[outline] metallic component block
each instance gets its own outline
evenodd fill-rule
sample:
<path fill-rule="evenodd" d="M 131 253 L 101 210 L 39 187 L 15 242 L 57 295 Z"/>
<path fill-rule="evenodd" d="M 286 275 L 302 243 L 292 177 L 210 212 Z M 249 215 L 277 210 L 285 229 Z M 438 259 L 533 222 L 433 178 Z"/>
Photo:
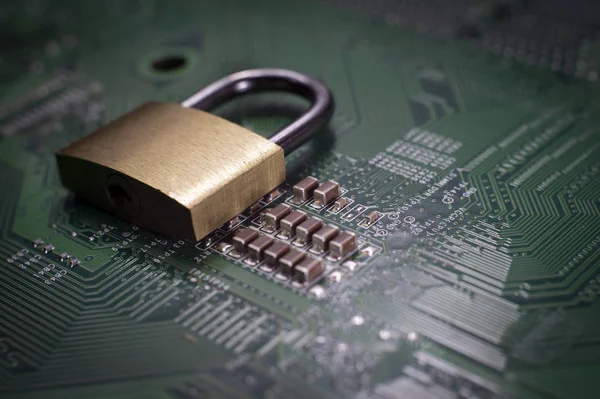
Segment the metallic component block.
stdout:
<path fill-rule="evenodd" d="M 321 259 L 316 258 L 312 257 L 306 257 L 294 267 L 294 279 L 301 283 L 309 283 L 313 281 L 318 277 L 324 272 L 324 268 Z"/>
<path fill-rule="evenodd" d="M 304 179 L 295 185 L 293 187 L 293 202 L 297 203 L 301 203 L 307 200 L 312 197 L 313 193 L 318 186 L 318 179 L 309 176 Z"/>
<path fill-rule="evenodd" d="M 296 232 L 297 226 L 301 224 L 308 217 L 305 213 L 300 211 L 294 210 L 288 215 L 282 219 L 280 224 L 282 231 L 285 236 L 293 236 Z"/>
<path fill-rule="evenodd" d="M 284 204 L 280 204 L 267 211 L 264 215 L 264 219 L 267 226 L 274 230 L 278 229 L 280 225 L 280 220 L 290 213 L 290 207 Z"/>
<path fill-rule="evenodd" d="M 280 269 L 280 273 L 287 275 L 292 275 L 293 273 L 294 266 L 302 260 L 307 255 L 303 252 L 292 248 L 284 255 L 279 259 Z"/>
<path fill-rule="evenodd" d="M 344 257 L 356 249 L 357 245 L 356 235 L 351 232 L 343 232 L 331 241 L 330 244 L 331 255 L 336 258 L 340 259 Z"/>
<path fill-rule="evenodd" d="M 336 199 L 340 194 L 340 188 L 339 183 L 329 180 L 321 185 L 314 191 L 315 205 L 318 206 L 325 206 Z"/>
<path fill-rule="evenodd" d="M 314 250 L 317 252 L 322 252 L 328 249 L 329 245 L 329 242 L 339 234 L 339 228 L 331 225 L 326 225 L 313 234 L 312 240 L 314 244 Z"/>
<path fill-rule="evenodd" d="M 301 243 L 305 243 L 310 242 L 314 233 L 322 226 L 322 222 L 320 220 L 313 218 L 309 218 L 299 225 L 296 230 L 297 236 L 297 240 Z"/>
<path fill-rule="evenodd" d="M 249 228 L 244 228 L 246 229 L 239 230 L 234 236 L 232 240 L 233 241 L 233 245 L 235 249 L 239 254 L 243 254 L 247 252 L 247 249 L 250 243 L 258 238 L 259 234 L 258 232 L 254 230 Z"/>
<path fill-rule="evenodd" d="M 270 237 L 265 235 L 261 235 L 260 237 L 253 241 L 248 245 L 248 250 L 251 258 L 257 262 L 262 260 L 264 256 L 264 252 L 266 248 L 267 248 L 272 244 L 274 240 Z"/>
<path fill-rule="evenodd" d="M 264 255 L 266 263 L 271 266 L 277 266 L 279 258 L 280 258 L 286 253 L 290 250 L 290 245 L 282 242 L 276 242 L 270 246 L 264 251 Z"/>

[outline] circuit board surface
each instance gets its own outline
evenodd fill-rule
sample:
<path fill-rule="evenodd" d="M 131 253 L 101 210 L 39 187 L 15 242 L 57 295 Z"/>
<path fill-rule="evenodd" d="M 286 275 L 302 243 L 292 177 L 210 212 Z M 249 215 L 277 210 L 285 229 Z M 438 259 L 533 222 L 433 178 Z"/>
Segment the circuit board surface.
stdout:
<path fill-rule="evenodd" d="M 227 1 L 211 2 L 135 1 L 113 2 L 29 2 L 1 5 L 4 54 L 0 60 L 0 390 L 1 398 L 437 398 L 596 398 L 600 361 L 600 136 L 593 39 L 571 55 L 568 42 L 548 57 L 527 38 L 523 58 L 505 53 L 512 43 L 505 33 L 499 51 L 481 51 L 501 30 L 470 22 L 424 34 L 416 17 L 408 27 L 402 9 L 356 13 L 356 1 Z M 335 94 L 336 110 L 331 123 L 314 141 L 287 157 L 288 176 L 278 193 L 260 201 L 260 209 L 198 243 L 170 239 L 127 224 L 74 198 L 61 186 L 53 153 L 106 122 L 149 100 L 179 102 L 214 80 L 238 70 L 266 66 L 295 69 L 323 79 Z M 325 275 L 308 285 L 296 284 L 229 252 L 230 236 L 243 227 L 262 228 L 260 212 L 281 202 L 358 236 L 358 249 L 340 261 L 328 261 Z M 260 94 L 220 109 L 216 112 L 266 137 L 299 114 L 305 105 L 291 96 Z M 339 182 L 345 202 L 341 209 L 290 203 L 291 186 L 307 176 Z M 456 2 L 459 9 L 486 2 Z M 482 39 L 464 40 L 464 32 Z"/>

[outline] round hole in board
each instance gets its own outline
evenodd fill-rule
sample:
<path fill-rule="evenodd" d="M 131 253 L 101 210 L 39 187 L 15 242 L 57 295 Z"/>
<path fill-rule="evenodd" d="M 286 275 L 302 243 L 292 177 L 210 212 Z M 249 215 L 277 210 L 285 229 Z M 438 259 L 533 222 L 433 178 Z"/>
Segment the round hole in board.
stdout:
<path fill-rule="evenodd" d="M 186 66 L 187 60 L 184 56 L 176 55 L 167 55 L 158 58 L 152 61 L 151 66 L 154 71 L 162 73 L 174 72 L 179 70 Z"/>

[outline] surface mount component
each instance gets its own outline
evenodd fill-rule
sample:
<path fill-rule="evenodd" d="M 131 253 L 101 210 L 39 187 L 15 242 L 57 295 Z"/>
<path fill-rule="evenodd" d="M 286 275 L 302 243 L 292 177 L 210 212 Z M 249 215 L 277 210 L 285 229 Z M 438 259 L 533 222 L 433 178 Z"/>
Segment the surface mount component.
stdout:
<path fill-rule="evenodd" d="M 290 207 L 284 204 L 280 204 L 269 210 L 265 213 L 264 218 L 267 226 L 271 229 L 275 230 L 279 228 L 281 221 L 284 217 L 290 213 Z"/>
<path fill-rule="evenodd" d="M 285 236 L 292 236 L 295 234 L 297 226 L 301 224 L 305 219 L 306 221 L 307 216 L 303 211 L 294 210 L 281 220 L 280 227 L 281 225 L 282 234 Z"/>
<path fill-rule="evenodd" d="M 299 250 L 292 248 L 284 255 L 279 259 L 280 269 L 280 273 L 287 275 L 292 275 L 294 270 L 294 266 L 298 263 L 305 258 L 306 254 Z"/>
<path fill-rule="evenodd" d="M 318 187 L 314 192 L 315 206 L 324 206 L 335 200 L 340 194 L 340 187 L 338 183 L 334 181 L 329 180 Z"/>
<path fill-rule="evenodd" d="M 293 202 L 300 204 L 312 197 L 313 193 L 317 188 L 319 184 L 317 179 L 311 176 L 309 176 L 293 186 Z"/>
<path fill-rule="evenodd" d="M 297 264 L 294 269 L 294 277 L 298 282 L 303 283 L 309 283 L 313 281 L 318 277 L 324 272 L 324 268 L 321 259 L 316 258 L 312 257 L 305 257 L 302 261 Z"/>
<path fill-rule="evenodd" d="M 360 224 L 361 226 L 366 227 L 370 226 L 376 222 L 379 218 L 380 216 L 377 212 L 373 211 L 371 211 L 371 212 L 364 216 L 363 220 Z"/>
<path fill-rule="evenodd" d="M 259 233 L 255 230 L 248 228 L 244 228 L 246 229 L 239 230 L 234 236 L 232 240 L 233 241 L 233 245 L 236 251 L 240 254 L 246 253 L 248 247 L 251 242 L 259 237 Z"/>
<path fill-rule="evenodd" d="M 317 252 L 321 252 L 328 249 L 329 242 L 339 234 L 339 229 L 335 226 L 329 225 L 324 226 L 316 232 L 314 234 L 312 238 L 314 245 L 314 250 Z"/>
<path fill-rule="evenodd" d="M 302 244 L 306 243 L 311 241 L 313 234 L 318 230 L 319 230 L 322 225 L 321 221 L 315 218 L 309 218 L 300 224 L 296 229 L 297 241 Z"/>
<path fill-rule="evenodd" d="M 271 266 L 276 266 L 280 258 L 290 250 L 289 244 L 281 242 L 275 242 L 264 251 L 264 255 L 266 263 Z"/>
<path fill-rule="evenodd" d="M 336 212 L 342 209 L 347 206 L 349 202 L 347 198 L 341 197 L 334 202 L 333 208 L 332 210 Z"/>
<path fill-rule="evenodd" d="M 63 184 L 71 191 L 95 205 L 135 224 L 171 236 L 199 240 L 250 206 L 283 182 L 285 175 L 284 155 L 292 151 L 309 139 L 313 132 L 328 121 L 333 111 L 333 100 L 328 88 L 319 81 L 297 72 L 279 69 L 256 69 L 235 73 L 215 82 L 180 104 L 150 102 L 143 105 L 60 151 L 57 155 L 57 161 Z M 248 93 L 269 90 L 290 92 L 303 96 L 311 102 L 311 106 L 300 118 L 276 133 L 268 140 L 240 126 L 201 110 L 214 108 L 235 97 Z"/>
<path fill-rule="evenodd" d="M 357 245 L 356 235 L 351 232 L 343 232 L 332 240 L 330 244 L 331 255 L 336 258 L 340 259 L 344 257 L 356 249 Z"/>
<path fill-rule="evenodd" d="M 263 258 L 265 249 L 271 246 L 274 240 L 270 237 L 265 235 L 261 235 L 260 237 L 253 241 L 248 245 L 248 250 L 251 258 L 259 263 Z"/>
<path fill-rule="evenodd" d="M 259 202 L 255 202 L 255 203 L 251 205 L 247 208 L 244 210 L 242 214 L 246 216 L 249 216 L 257 212 L 261 209 L 261 205 Z"/>

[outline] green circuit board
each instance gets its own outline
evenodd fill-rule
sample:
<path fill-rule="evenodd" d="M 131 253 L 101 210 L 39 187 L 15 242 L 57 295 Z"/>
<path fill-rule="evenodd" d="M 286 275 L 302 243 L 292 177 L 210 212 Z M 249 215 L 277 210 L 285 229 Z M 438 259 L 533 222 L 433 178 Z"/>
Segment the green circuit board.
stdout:
<path fill-rule="evenodd" d="M 600 105 L 595 69 L 598 45 L 590 40 L 573 55 L 561 44 L 558 70 L 535 49 L 533 62 L 506 53 L 506 40 L 499 51 L 485 51 L 487 32 L 496 32 L 488 12 L 446 35 L 420 29 L 438 19 L 402 24 L 404 10 L 357 10 L 358 1 L 162 1 L 46 2 L 26 1 L 0 5 L 3 53 L 0 57 L 0 395 L 3 399 L 54 398 L 376 398 L 598 398 L 596 379 L 600 372 Z M 331 123 L 312 141 L 287 157 L 287 180 L 275 194 L 260 200 L 260 208 L 198 243 L 161 236 L 128 224 L 79 200 L 62 187 L 55 162 L 54 152 L 137 106 L 150 100 L 179 102 L 211 82 L 230 73 L 256 67 L 283 67 L 310 74 L 328 83 L 337 104 Z M 244 227 L 264 228 L 261 212 L 283 203 L 357 236 L 358 248 L 340 261 L 324 258 L 326 273 L 309 284 L 297 284 L 230 252 L 231 236 Z M 265 136 L 297 117 L 306 104 L 292 96 L 261 94 L 239 100 L 214 112 Z M 292 186 L 307 176 L 339 182 L 345 204 L 322 208 L 290 202 Z M 495 2 L 463 1 L 454 7 L 481 10 Z M 482 39 L 464 38 L 476 31 Z"/>

